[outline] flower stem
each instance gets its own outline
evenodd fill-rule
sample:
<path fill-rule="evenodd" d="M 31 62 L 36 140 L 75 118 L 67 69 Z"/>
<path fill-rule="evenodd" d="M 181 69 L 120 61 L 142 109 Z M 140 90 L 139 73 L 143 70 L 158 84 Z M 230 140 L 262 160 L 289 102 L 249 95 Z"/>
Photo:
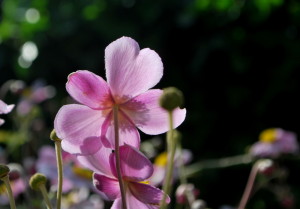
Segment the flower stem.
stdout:
<path fill-rule="evenodd" d="M 7 192 L 9 199 L 11 209 L 16 209 L 15 201 L 14 198 L 10 184 L 9 177 L 7 174 L 6 176 L 1 179 L 2 180 L 4 181 L 7 191 Z"/>
<path fill-rule="evenodd" d="M 241 165 L 245 165 L 249 164 L 253 162 L 253 157 L 247 154 L 243 155 L 240 155 L 228 157 L 217 159 L 212 159 L 201 161 L 185 167 L 185 173 L 186 177 L 196 177 L 199 173 L 200 172 L 207 169 L 219 169 L 224 168 Z"/>
<path fill-rule="evenodd" d="M 259 164 L 255 163 L 252 168 L 250 173 L 246 187 L 243 194 L 242 198 L 238 207 L 238 209 L 244 209 L 248 201 L 253 188 L 254 184 L 258 171 L 258 165 Z"/>
<path fill-rule="evenodd" d="M 43 185 L 39 185 L 41 186 L 39 187 L 43 196 L 45 203 L 47 207 L 47 209 L 52 209 L 52 208 L 48 195 L 46 188 L 44 184 L 41 184 Z"/>
<path fill-rule="evenodd" d="M 63 166 L 61 146 L 61 141 L 57 141 L 59 140 L 55 141 L 56 158 L 57 162 L 58 174 L 58 180 L 57 197 L 56 208 L 59 209 L 61 208 L 61 201 L 62 193 L 63 175 Z"/>
<path fill-rule="evenodd" d="M 171 191 L 172 187 L 172 179 L 174 167 L 174 159 L 176 148 L 176 141 L 174 141 L 173 134 L 173 116 L 172 111 L 170 111 L 168 112 L 169 116 L 169 123 L 170 129 L 167 134 L 167 150 L 168 156 L 166 172 L 166 176 L 165 181 L 163 187 L 164 195 L 162 199 L 161 205 L 161 209 L 163 209 L 167 208 L 166 202 L 167 196 Z"/>
<path fill-rule="evenodd" d="M 115 141 L 115 149 L 116 163 L 117 177 L 119 182 L 121 194 L 122 202 L 122 207 L 123 209 L 127 209 L 126 198 L 124 184 L 122 177 L 120 165 L 120 159 L 119 142 L 119 128 L 118 113 L 118 109 L 119 109 L 117 105 L 116 104 L 113 108 L 113 119 L 114 123 Z"/>

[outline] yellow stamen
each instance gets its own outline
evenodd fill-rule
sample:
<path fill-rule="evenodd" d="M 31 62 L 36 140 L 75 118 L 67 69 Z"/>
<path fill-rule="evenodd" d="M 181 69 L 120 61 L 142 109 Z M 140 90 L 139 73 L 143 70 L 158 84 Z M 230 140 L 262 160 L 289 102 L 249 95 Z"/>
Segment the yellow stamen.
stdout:
<path fill-rule="evenodd" d="M 147 181 L 141 181 L 138 183 L 146 184 L 150 184 L 150 182 L 146 180 Z"/>
<path fill-rule="evenodd" d="M 270 143 L 272 143 L 276 141 L 277 137 L 277 129 L 273 128 L 269 128 L 271 129 L 267 129 L 261 132 L 261 134 L 259 136 L 259 140 L 263 142 Z"/>
<path fill-rule="evenodd" d="M 155 158 L 154 164 L 158 166 L 166 166 L 167 162 L 167 152 L 164 152 L 160 154 Z"/>

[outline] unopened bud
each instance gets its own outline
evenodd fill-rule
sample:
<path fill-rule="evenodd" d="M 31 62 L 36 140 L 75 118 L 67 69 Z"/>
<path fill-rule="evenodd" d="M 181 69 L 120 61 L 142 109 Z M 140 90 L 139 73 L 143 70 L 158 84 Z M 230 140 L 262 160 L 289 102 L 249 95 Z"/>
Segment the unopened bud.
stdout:
<path fill-rule="evenodd" d="M 171 111 L 173 111 L 175 108 L 180 107 L 183 105 L 183 101 L 184 101 L 183 95 L 181 91 L 174 87 L 168 87 L 163 90 L 163 94 L 160 97 L 159 102 L 160 106 L 166 110 Z"/>
<path fill-rule="evenodd" d="M 30 179 L 29 184 L 31 188 L 35 190 L 39 190 L 41 185 L 45 185 L 47 181 L 47 180 L 46 176 L 40 173 L 37 173 L 33 175 Z"/>
<path fill-rule="evenodd" d="M 55 142 L 57 141 L 60 142 L 61 140 L 61 139 L 57 137 L 55 129 L 54 128 L 50 134 L 50 139 Z"/>
<path fill-rule="evenodd" d="M 0 164 L 0 179 L 4 178 L 5 177 L 9 174 L 10 170 L 9 167 L 3 164 Z"/>

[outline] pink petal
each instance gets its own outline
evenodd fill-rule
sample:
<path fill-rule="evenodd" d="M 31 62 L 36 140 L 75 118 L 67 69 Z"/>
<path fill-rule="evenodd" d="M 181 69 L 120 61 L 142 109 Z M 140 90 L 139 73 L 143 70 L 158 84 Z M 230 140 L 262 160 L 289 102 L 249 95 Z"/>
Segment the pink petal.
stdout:
<path fill-rule="evenodd" d="M 69 105 L 65 105 L 61 108 L 57 114 L 54 122 L 54 126 L 58 137 L 62 140 L 62 148 L 66 151 L 72 154 L 81 154 L 85 155 L 88 154 L 92 154 L 99 150 L 101 146 L 100 133 L 101 135 L 101 126 L 104 120 L 105 116 L 103 117 L 104 111 L 94 110 L 86 106 L 77 104 L 71 104 Z"/>
<path fill-rule="evenodd" d="M 114 98 L 117 103 L 122 103 L 140 94 L 151 88 L 157 84 L 161 78 L 163 74 L 163 65 L 161 59 L 158 54 L 154 51 L 147 48 L 142 50 L 140 50 L 138 43 L 134 40 L 128 37 L 123 37 L 118 39 L 107 46 L 105 50 L 105 60 L 106 74 L 107 80 Z"/>
<path fill-rule="evenodd" d="M 152 175 L 153 171 L 153 167 L 151 162 L 139 151 L 135 148 L 125 144 L 125 145 L 121 146 L 120 149 L 120 164 L 122 175 L 124 180 L 131 181 L 142 181 L 148 178 Z M 110 159 L 111 167 L 112 170 L 116 177 L 115 166 L 115 154 L 112 154 Z"/>
<path fill-rule="evenodd" d="M 109 160 L 109 157 L 112 152 L 112 150 L 103 146 L 93 155 L 81 156 L 77 156 L 78 161 L 79 161 L 82 166 L 87 168 L 97 173 L 99 173 L 108 176 L 113 177 L 113 175 L 111 171 Z"/>
<path fill-rule="evenodd" d="M 0 101 L 0 114 L 6 114 L 10 112 L 11 112 L 15 105 L 11 104 L 12 105 L 8 105 L 1 100 Z"/>
<path fill-rule="evenodd" d="M 130 190 L 133 195 L 140 201 L 144 203 L 150 204 L 159 205 L 163 197 L 164 192 L 161 190 L 157 188 L 147 184 L 140 183 L 134 182 L 130 182 L 129 187 Z M 168 197 L 167 196 L 166 203 L 168 203 L 170 202 L 170 198 Z"/>
<path fill-rule="evenodd" d="M 123 199 L 119 198 L 115 200 L 111 208 L 109 209 L 123 209 L 122 206 L 122 200 Z"/>
<path fill-rule="evenodd" d="M 5 121 L 4 120 L 0 118 L 0 127 L 3 123 L 4 124 Z"/>
<path fill-rule="evenodd" d="M 127 207 L 129 209 L 157 209 L 160 207 L 157 205 L 146 204 L 140 201 L 133 196 L 130 191 L 127 191 L 126 195 L 126 199 Z M 115 200 L 111 208 L 112 209 L 122 209 L 122 200 L 123 199 L 119 198 Z"/>
<path fill-rule="evenodd" d="M 154 170 L 153 174 L 149 179 L 150 184 L 156 186 L 158 186 L 162 184 L 165 178 L 166 172 L 166 168 L 161 166 L 154 165 Z"/>
<path fill-rule="evenodd" d="M 139 148 L 140 144 L 140 136 L 138 131 L 134 124 L 132 124 L 120 111 L 119 118 L 119 146 L 126 144 L 128 144 L 134 147 Z M 113 119 L 113 114 L 112 112 L 107 115 L 107 116 L 102 126 L 101 133 L 101 138 L 103 145 L 109 148 L 115 149 L 115 133 Z"/>
<path fill-rule="evenodd" d="M 86 71 L 78 71 L 71 73 L 68 77 L 68 81 L 66 85 L 66 88 L 69 94 L 77 101 L 94 109 L 106 109 L 111 107 L 113 103 L 111 97 L 109 88 L 105 80 L 104 80 L 99 76 L 91 72 L 84 70 Z"/>
<path fill-rule="evenodd" d="M 134 98 L 121 106 L 122 111 L 124 111 L 128 116 L 140 130 L 147 134 L 154 135 L 163 133 L 169 131 L 169 120 L 167 111 L 166 111 L 159 106 L 159 98 L 163 91 L 158 89 L 154 89 L 146 92 Z M 186 116 L 186 109 L 176 108 L 173 113 L 173 120 L 174 128 L 178 127 L 184 120 Z"/>
<path fill-rule="evenodd" d="M 115 179 L 110 178 L 105 176 L 94 173 L 93 177 L 93 181 L 94 185 L 97 189 L 105 194 L 108 199 L 113 200 L 114 200 L 120 197 L 120 190 L 118 181 Z"/>

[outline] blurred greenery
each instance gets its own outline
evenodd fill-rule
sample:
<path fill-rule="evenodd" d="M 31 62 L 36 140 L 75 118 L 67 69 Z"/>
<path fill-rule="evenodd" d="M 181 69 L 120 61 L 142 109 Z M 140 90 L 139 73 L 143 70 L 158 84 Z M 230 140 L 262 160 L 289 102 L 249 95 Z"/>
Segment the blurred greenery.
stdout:
<path fill-rule="evenodd" d="M 79 0 L 75 1 L 49 0 L 1 0 L 0 27 L 0 85 L 10 79 L 19 79 L 29 83 L 41 77 L 57 89 L 55 112 L 47 116 L 49 129 L 60 105 L 64 104 L 67 93 L 64 88 L 68 74 L 79 69 L 88 69 L 104 77 L 104 49 L 109 43 L 122 36 L 130 36 L 139 42 L 141 48 L 148 47 L 155 50 L 162 58 L 165 70 L 163 79 L 156 88 L 175 86 L 184 91 L 187 111 L 186 121 L 179 129 L 184 133 L 183 146 L 193 151 L 196 160 L 242 154 L 247 151 L 247 147 L 256 141 L 260 131 L 270 127 L 280 127 L 300 134 L 299 127 L 299 108 L 300 48 L 300 2 L 296 0 L 256 0 L 252 1 L 240 0 L 166 0 L 162 1 L 140 0 Z M 223 204 L 237 205 L 251 167 L 238 167 L 238 168 L 204 172 L 200 177 L 194 180 L 201 191 L 200 197 L 207 201 L 209 207 L 216 208 Z M 249 208 L 282 208 L 277 202 L 263 201 L 265 199 L 273 199 L 270 194 L 260 193 L 251 202 Z M 291 186 L 298 200 L 300 191 L 296 173 L 300 171 L 299 165 L 291 162 Z M 33 55 L 27 59 L 21 54 L 25 43 L 33 43 Z M 5 100 L 12 103 L 15 99 L 10 97 Z"/>

